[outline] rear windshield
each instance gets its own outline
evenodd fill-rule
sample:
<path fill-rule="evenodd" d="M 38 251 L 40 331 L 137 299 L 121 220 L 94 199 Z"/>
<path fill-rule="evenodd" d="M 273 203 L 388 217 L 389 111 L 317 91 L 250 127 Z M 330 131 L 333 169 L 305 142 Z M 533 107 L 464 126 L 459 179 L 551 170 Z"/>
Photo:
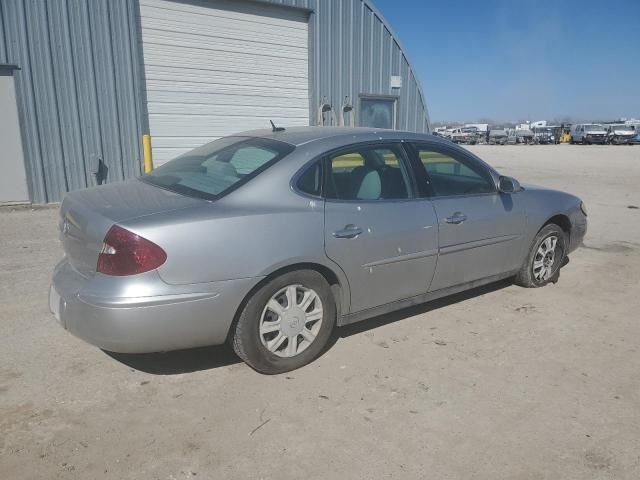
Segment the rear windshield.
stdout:
<path fill-rule="evenodd" d="M 243 137 L 225 137 L 195 149 L 178 157 L 155 169 L 150 173 L 139 178 L 145 182 L 182 194 L 210 200 L 214 200 L 245 183 L 294 150 L 295 147 L 288 144 L 263 138 Z"/>

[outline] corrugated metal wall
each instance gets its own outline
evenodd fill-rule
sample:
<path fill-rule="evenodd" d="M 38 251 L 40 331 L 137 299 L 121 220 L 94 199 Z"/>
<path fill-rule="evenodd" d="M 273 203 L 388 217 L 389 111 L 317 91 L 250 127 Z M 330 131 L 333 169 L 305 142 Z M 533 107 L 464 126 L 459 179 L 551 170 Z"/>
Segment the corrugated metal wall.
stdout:
<path fill-rule="evenodd" d="M 399 97 L 398 104 L 399 110 L 398 129 L 429 133 L 430 125 L 424 97 L 414 72 L 398 40 L 373 4 L 367 0 L 260 0 L 270 3 L 312 10 L 310 21 L 311 100 L 310 110 L 312 124 L 315 124 L 318 106 L 323 97 L 335 108 L 339 108 L 345 96 L 349 96 L 352 103 L 357 110 L 359 94 L 393 95 Z M 402 76 L 403 84 L 402 89 L 392 89 L 389 83 L 392 75 Z"/>
<path fill-rule="evenodd" d="M 139 8 L 137 0 L 0 0 L 0 63 L 17 64 L 21 69 L 15 76 L 29 187 L 32 201 L 39 203 L 59 201 L 66 191 L 94 185 L 98 159 L 102 158 L 109 169 L 107 182 L 134 176 L 140 172 L 141 136 L 147 129 L 143 64 L 139 41 Z M 359 94 L 398 95 L 399 119 L 397 128 L 422 132 L 429 131 L 429 121 L 422 94 L 414 73 L 397 40 L 373 5 L 368 0 L 261 0 L 270 3 L 310 10 L 310 122 L 315 125 L 318 104 L 323 97 L 338 109 L 346 95 L 357 109 Z M 390 89 L 391 75 L 402 75 L 402 89 Z"/>
<path fill-rule="evenodd" d="M 109 169 L 107 182 L 132 177 L 140 172 L 140 140 L 143 128 L 142 89 L 139 53 L 136 35 L 137 4 L 129 0 L 1 0 L 0 8 L 0 62 L 17 64 L 21 69 L 15 73 L 17 96 L 31 200 L 38 203 L 59 201 L 66 191 L 96 185 L 93 173 L 96 169 L 101 157 Z"/>

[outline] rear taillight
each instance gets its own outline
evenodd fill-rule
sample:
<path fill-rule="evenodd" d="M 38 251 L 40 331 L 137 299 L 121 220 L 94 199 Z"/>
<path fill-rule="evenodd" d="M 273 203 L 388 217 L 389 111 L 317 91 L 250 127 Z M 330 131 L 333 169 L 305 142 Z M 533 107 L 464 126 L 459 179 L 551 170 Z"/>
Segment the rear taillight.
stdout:
<path fill-rule="evenodd" d="M 165 252 L 159 246 L 144 238 L 117 225 L 113 225 L 107 233 L 103 241 L 103 245 L 97 261 L 97 272 L 109 275 L 118 276 L 132 275 L 147 272 L 157 268 L 165 262 L 167 257 Z"/>

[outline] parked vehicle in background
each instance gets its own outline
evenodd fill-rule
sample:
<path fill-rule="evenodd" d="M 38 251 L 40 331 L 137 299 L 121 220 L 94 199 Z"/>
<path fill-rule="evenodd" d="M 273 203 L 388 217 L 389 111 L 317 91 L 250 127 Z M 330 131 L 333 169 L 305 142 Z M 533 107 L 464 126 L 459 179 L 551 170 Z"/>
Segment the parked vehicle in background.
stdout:
<path fill-rule="evenodd" d="M 517 143 L 524 144 L 533 144 L 534 142 L 534 135 L 532 131 L 527 129 L 517 129 L 519 130 L 515 130 L 515 134 L 517 141 Z"/>
<path fill-rule="evenodd" d="M 555 131 L 560 127 L 535 127 L 534 130 L 535 143 L 540 144 L 555 144 L 559 143 L 559 131 Z"/>
<path fill-rule="evenodd" d="M 621 144 L 630 144 L 632 140 L 636 135 L 636 131 L 632 125 L 618 124 L 608 125 L 606 143 L 618 145 Z"/>
<path fill-rule="evenodd" d="M 507 142 L 508 135 L 505 129 L 495 129 L 494 130 L 490 130 L 489 135 L 489 142 L 487 142 L 491 145 L 505 145 Z"/>
<path fill-rule="evenodd" d="M 462 128 L 462 133 L 469 135 L 473 142 L 473 144 L 477 143 L 481 134 L 480 130 L 477 127 L 473 126 L 467 126 Z"/>
<path fill-rule="evenodd" d="M 554 142 L 554 144 L 560 144 L 563 130 L 563 126 L 550 126 L 546 128 L 550 129 L 553 136 Z"/>
<path fill-rule="evenodd" d="M 593 143 L 604 144 L 607 142 L 607 130 L 602 124 L 575 124 L 571 132 L 570 143 L 593 144 Z"/>
<path fill-rule="evenodd" d="M 467 144 L 474 145 L 478 142 L 479 136 L 478 129 L 475 127 L 463 127 L 455 129 L 451 132 L 450 138 L 454 143 L 461 144 Z"/>
<path fill-rule="evenodd" d="M 489 125 L 484 123 L 478 123 L 476 124 L 468 123 L 463 126 L 465 128 L 473 128 L 476 130 L 478 137 L 477 143 L 485 143 L 487 138 Z"/>
<path fill-rule="evenodd" d="M 449 132 L 448 134 L 448 129 L 445 127 L 435 127 L 437 128 L 433 129 L 432 134 L 438 136 L 446 138 L 448 138 Z"/>
<path fill-rule="evenodd" d="M 301 367 L 322 353 L 334 328 L 509 277 L 524 287 L 540 287 L 556 281 L 569 253 L 580 245 L 587 229 L 586 210 L 580 199 L 570 194 L 534 186 L 521 186 L 515 179 L 503 176 L 468 150 L 435 136 L 390 130 L 305 127 L 280 131 L 262 130 L 225 137 L 188 152 L 141 177 L 68 194 L 60 207 L 60 236 L 65 255 L 54 271 L 48 306 L 64 329 L 107 351 L 134 353 L 165 351 L 230 342 L 239 356 L 259 372 L 275 374 Z"/>
<path fill-rule="evenodd" d="M 508 132 L 508 136 L 506 144 L 510 145 L 521 144 L 534 144 L 534 138 L 533 134 L 530 130 L 516 129 L 509 129 Z"/>

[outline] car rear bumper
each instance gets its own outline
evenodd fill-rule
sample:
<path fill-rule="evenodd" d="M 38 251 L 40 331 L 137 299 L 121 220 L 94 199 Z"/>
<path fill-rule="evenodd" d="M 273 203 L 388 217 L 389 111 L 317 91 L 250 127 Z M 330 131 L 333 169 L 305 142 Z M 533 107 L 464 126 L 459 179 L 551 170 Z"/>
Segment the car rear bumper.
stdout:
<path fill-rule="evenodd" d="M 96 296 L 89 286 L 93 280 L 81 276 L 64 260 L 56 268 L 50 289 L 49 302 L 50 309 L 60 324 L 72 334 L 104 350 L 122 353 L 142 353 L 173 350 L 224 343 L 237 309 L 245 295 L 259 279 L 242 279 L 191 285 L 191 292 L 185 292 L 183 287 L 180 293 L 128 297 L 119 296 L 115 297 Z"/>

